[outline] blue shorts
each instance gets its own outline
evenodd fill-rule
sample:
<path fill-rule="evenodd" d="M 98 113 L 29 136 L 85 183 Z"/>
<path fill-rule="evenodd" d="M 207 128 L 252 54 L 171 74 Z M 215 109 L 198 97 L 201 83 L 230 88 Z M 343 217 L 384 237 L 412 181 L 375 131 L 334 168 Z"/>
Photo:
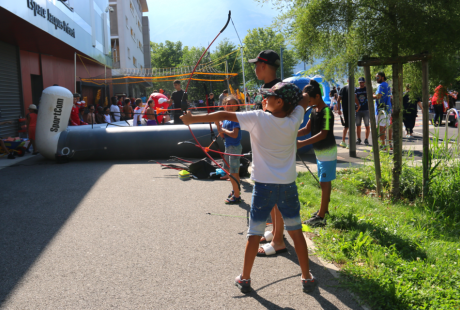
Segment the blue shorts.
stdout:
<path fill-rule="evenodd" d="M 336 174 L 337 160 L 331 161 L 321 161 L 317 159 L 317 166 L 319 181 L 322 182 L 329 182 L 336 179 Z"/>
<path fill-rule="evenodd" d="M 301 229 L 302 227 L 300 216 L 300 205 L 298 197 L 297 187 L 295 182 L 288 184 L 270 184 L 255 182 L 253 190 L 249 222 L 248 237 L 254 235 L 261 236 L 265 233 L 266 222 L 272 209 L 276 204 L 281 213 L 285 224 L 285 229 L 289 231 Z"/>
<path fill-rule="evenodd" d="M 240 158 L 241 157 L 237 156 L 224 155 L 224 157 L 227 162 L 230 166 L 229 168 L 225 163 L 226 168 L 228 169 L 230 173 L 239 173 L 240 163 Z M 225 147 L 225 153 L 232 154 L 236 154 L 241 155 L 242 151 L 242 145 L 240 144 L 238 145 L 230 145 Z"/>

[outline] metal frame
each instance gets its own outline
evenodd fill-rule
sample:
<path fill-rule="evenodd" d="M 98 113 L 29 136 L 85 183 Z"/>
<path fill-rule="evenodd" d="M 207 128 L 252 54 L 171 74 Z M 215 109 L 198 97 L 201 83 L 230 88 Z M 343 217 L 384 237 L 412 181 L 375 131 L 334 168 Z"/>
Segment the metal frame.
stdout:
<path fill-rule="evenodd" d="M 455 113 L 457 117 L 457 122 L 459 122 L 459 115 L 458 111 L 454 108 L 450 108 L 452 109 L 447 110 L 446 115 L 446 124 L 445 122 L 446 130 L 446 136 L 448 140 L 449 123 L 448 118 L 451 112 L 455 112 Z M 460 147 L 460 126 L 458 126 L 457 142 L 457 146 Z M 446 141 L 446 149 L 448 149 L 448 141 Z"/>

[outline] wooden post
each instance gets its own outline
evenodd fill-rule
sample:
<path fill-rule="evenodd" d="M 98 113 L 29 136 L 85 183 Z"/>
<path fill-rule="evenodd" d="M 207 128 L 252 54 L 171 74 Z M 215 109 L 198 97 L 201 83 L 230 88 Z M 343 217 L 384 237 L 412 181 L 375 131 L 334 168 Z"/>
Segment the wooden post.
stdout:
<path fill-rule="evenodd" d="M 355 99 L 354 72 L 351 63 L 349 63 L 349 69 L 348 67 L 349 72 L 348 101 L 348 106 L 349 116 L 348 114 L 349 122 L 349 157 L 356 157 L 356 133 L 355 110 Z"/>
<path fill-rule="evenodd" d="M 425 200 L 429 187 L 429 171 L 430 167 L 429 140 L 429 93 L 428 68 L 428 61 L 423 59 L 422 64 L 422 91 L 423 123 L 423 200 Z"/>
<path fill-rule="evenodd" d="M 377 195 L 382 198 L 381 173 L 380 159 L 379 148 L 378 140 L 379 130 L 376 125 L 376 119 L 374 105 L 373 95 L 373 91 L 371 79 L 370 68 L 369 66 L 364 66 L 366 85 L 367 94 L 369 110 L 371 126 L 372 145 L 374 160 L 376 179 Z"/>
<path fill-rule="evenodd" d="M 394 165 L 392 171 L 393 178 L 392 181 L 392 196 L 394 200 L 399 199 L 400 195 L 400 177 L 402 169 L 402 107 L 402 85 L 403 81 L 402 74 L 402 63 L 398 63 L 393 65 L 393 111 L 392 115 L 393 119 L 393 123 L 392 127 L 393 133 L 393 163 Z"/>

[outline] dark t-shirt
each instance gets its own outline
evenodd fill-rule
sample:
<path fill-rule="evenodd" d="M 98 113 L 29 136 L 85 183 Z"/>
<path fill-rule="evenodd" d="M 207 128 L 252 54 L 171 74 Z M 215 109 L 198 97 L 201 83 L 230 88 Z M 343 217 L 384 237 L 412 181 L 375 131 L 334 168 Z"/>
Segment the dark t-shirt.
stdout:
<path fill-rule="evenodd" d="M 181 108 L 182 98 L 183 98 L 184 90 L 177 91 L 177 90 L 172 93 L 171 98 L 173 100 L 174 104 L 174 108 Z"/>
<path fill-rule="evenodd" d="M 282 82 L 282 80 L 277 78 L 272 81 L 268 83 L 263 84 L 261 87 L 262 88 L 270 88 L 277 84 L 277 83 Z M 255 102 L 254 110 L 262 109 L 262 105 L 261 101 L 257 100 L 257 102 Z"/>
<path fill-rule="evenodd" d="M 184 90 L 177 91 L 177 90 L 172 93 L 171 98 L 173 100 L 174 106 L 175 109 L 180 109 L 185 110 L 187 109 L 187 105 L 186 101 L 182 102 L 182 99 L 184 94 Z M 181 124 L 183 123 L 179 116 L 183 115 L 181 110 L 175 110 L 174 112 L 174 124 Z"/>
<path fill-rule="evenodd" d="M 366 87 L 362 88 L 357 88 L 355 89 L 355 93 L 358 99 L 358 101 L 360 104 L 360 110 L 358 111 L 367 111 L 369 110 L 367 96 L 367 92 Z"/>
<path fill-rule="evenodd" d="M 312 137 L 316 135 L 323 130 L 327 130 L 328 132 L 326 138 L 313 144 L 314 151 L 319 161 L 331 161 L 337 159 L 337 147 L 333 129 L 334 121 L 334 116 L 331 109 L 329 107 L 325 107 L 320 111 L 316 113 L 316 109 L 312 109 L 310 117 L 311 125 L 311 135 Z"/>
<path fill-rule="evenodd" d="M 420 98 L 416 98 L 416 100 L 410 100 L 409 93 L 406 93 L 403 98 L 403 106 L 404 110 L 403 111 L 403 115 L 410 116 L 416 116 L 417 114 L 417 103 L 421 101 L 421 99 Z"/>
<path fill-rule="evenodd" d="M 339 95 L 341 98 L 341 106 L 343 111 L 347 112 L 348 110 L 348 87 L 350 86 L 346 85 L 340 89 Z"/>

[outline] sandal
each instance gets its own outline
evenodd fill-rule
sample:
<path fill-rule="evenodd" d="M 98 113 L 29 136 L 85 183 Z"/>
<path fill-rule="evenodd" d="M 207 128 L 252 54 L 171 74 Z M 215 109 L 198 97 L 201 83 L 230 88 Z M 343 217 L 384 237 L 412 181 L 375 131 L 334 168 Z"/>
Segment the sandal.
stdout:
<path fill-rule="evenodd" d="M 232 189 L 232 191 L 228 196 L 228 198 L 232 198 L 230 197 L 234 196 L 234 192 Z"/>
<path fill-rule="evenodd" d="M 275 256 L 276 254 L 280 254 L 286 252 L 288 252 L 287 248 L 284 248 L 279 250 L 275 250 L 273 246 L 269 243 L 268 243 L 260 247 L 265 251 L 262 253 L 258 252 L 257 255 L 258 257 L 262 257 Z"/>
<path fill-rule="evenodd" d="M 241 201 L 241 197 L 237 197 L 233 196 L 232 197 L 227 199 L 225 202 L 225 204 L 239 204 Z"/>
<path fill-rule="evenodd" d="M 260 243 L 272 242 L 270 241 L 272 241 L 274 236 L 273 237 L 272 231 L 265 231 L 264 236 L 261 238 Z"/>

